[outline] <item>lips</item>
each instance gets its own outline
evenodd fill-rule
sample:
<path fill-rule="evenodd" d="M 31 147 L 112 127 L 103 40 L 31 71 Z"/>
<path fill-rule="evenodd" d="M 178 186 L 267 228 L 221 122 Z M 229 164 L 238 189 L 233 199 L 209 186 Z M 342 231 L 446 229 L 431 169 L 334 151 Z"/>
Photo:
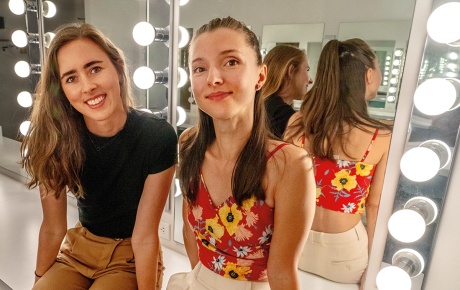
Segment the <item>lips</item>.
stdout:
<path fill-rule="evenodd" d="M 105 98 L 105 95 L 100 95 L 98 96 L 86 101 L 87 104 L 91 106 L 96 106 L 102 103 Z"/>
<path fill-rule="evenodd" d="M 231 94 L 232 93 L 226 92 L 216 92 L 212 93 L 206 97 L 207 99 L 212 100 L 220 100 L 225 98 Z"/>

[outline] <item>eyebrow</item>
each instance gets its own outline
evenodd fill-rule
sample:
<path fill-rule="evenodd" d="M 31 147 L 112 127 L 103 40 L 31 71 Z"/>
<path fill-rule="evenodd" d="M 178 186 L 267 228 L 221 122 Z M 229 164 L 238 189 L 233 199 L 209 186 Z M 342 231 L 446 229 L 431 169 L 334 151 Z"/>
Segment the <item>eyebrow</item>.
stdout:
<path fill-rule="evenodd" d="M 104 61 L 98 61 L 94 60 L 96 61 L 91 61 L 85 64 L 83 67 L 85 69 L 94 65 L 95 64 L 101 63 Z M 70 70 L 70 71 L 63 73 L 60 78 L 61 80 L 67 76 L 76 73 L 76 70 Z"/>
<path fill-rule="evenodd" d="M 227 49 L 229 50 L 225 50 L 219 53 L 220 56 L 221 54 L 221 56 L 233 53 L 240 53 L 240 51 L 235 49 Z M 202 58 L 198 58 L 194 59 L 191 63 L 193 64 L 194 63 L 202 60 Z"/>

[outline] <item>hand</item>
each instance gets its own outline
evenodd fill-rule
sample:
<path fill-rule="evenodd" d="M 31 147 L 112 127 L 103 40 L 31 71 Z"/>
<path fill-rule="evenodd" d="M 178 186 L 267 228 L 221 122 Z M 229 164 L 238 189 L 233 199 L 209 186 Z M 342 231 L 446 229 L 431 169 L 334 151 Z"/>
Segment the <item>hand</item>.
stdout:
<path fill-rule="evenodd" d="M 363 273 L 360 280 L 360 285 L 359 290 L 363 290 L 364 289 L 365 279 L 367 272 L 367 268 Z"/>

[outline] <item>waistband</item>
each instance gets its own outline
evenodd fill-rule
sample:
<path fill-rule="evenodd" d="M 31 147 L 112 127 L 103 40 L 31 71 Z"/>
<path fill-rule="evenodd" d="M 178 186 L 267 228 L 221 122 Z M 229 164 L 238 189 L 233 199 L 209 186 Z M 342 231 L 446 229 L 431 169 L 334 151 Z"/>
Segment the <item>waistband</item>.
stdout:
<path fill-rule="evenodd" d="M 343 243 L 347 243 L 357 241 L 366 238 L 367 240 L 367 232 L 365 227 L 360 220 L 353 228 L 347 231 L 340 233 L 329 233 L 319 232 L 311 230 L 308 238 L 308 242 L 325 243 L 336 244 Z"/>

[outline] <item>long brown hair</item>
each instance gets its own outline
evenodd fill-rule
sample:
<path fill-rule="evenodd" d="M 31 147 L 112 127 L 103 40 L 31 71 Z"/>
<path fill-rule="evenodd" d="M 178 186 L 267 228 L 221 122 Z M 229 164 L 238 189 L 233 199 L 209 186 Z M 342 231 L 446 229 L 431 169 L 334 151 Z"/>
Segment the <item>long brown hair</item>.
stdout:
<path fill-rule="evenodd" d="M 260 91 L 262 98 L 265 99 L 271 95 L 277 93 L 282 88 L 284 84 L 288 84 L 297 73 L 299 71 L 301 63 L 306 60 L 306 51 L 290 45 L 278 45 L 271 49 L 264 58 L 263 62 L 267 67 L 267 77 L 265 82 Z M 292 67 L 291 75 L 290 72 L 290 68 Z"/>
<path fill-rule="evenodd" d="M 265 193 L 262 185 L 262 181 L 265 174 L 267 161 L 266 157 L 267 151 L 268 132 L 266 126 L 264 106 L 259 92 L 256 92 L 254 104 L 254 121 L 250 136 L 247 142 L 241 152 L 236 162 L 232 175 L 232 192 L 237 204 L 241 205 L 243 201 L 254 196 L 258 199 L 265 200 Z M 180 161 L 178 173 L 182 191 L 187 201 L 193 204 L 196 199 L 198 190 L 200 183 L 200 171 L 207 148 L 212 144 L 216 137 L 212 118 L 201 110 L 199 110 L 199 121 L 196 128 L 182 145 L 179 157 Z M 241 22 L 229 17 L 221 19 L 217 18 L 212 20 L 198 29 L 191 42 L 193 46 L 194 40 L 204 33 L 209 32 L 222 28 L 228 28 L 245 35 L 246 43 L 253 49 L 257 59 L 257 65 L 263 65 L 258 40 L 255 34 Z"/>
<path fill-rule="evenodd" d="M 46 194 L 52 191 L 58 196 L 68 188 L 76 197 L 83 197 L 83 190 L 80 178 L 81 171 L 85 157 L 85 153 L 82 147 L 82 139 L 81 135 L 85 126 L 82 114 L 72 108 L 61 87 L 59 67 L 57 56 L 59 49 L 70 42 L 80 39 L 89 39 L 99 46 L 109 57 L 118 72 L 122 102 L 125 110 L 135 105 L 131 92 L 131 86 L 128 70 L 123 52 L 113 43 L 92 25 L 84 23 L 71 23 L 60 26 L 57 30 L 56 34 L 47 52 L 45 63 L 42 69 L 41 77 L 36 89 L 36 96 L 30 117 L 31 124 L 28 132 L 24 138 L 21 147 L 21 164 L 32 178 L 27 184 L 30 189 L 42 184 L 46 190 Z"/>
<path fill-rule="evenodd" d="M 344 41 L 332 40 L 327 43 L 320 54 L 315 82 L 300 107 L 301 119 L 292 125 L 297 127 L 297 134 L 303 132 L 310 137 L 312 154 L 321 158 L 333 159 L 334 151 L 334 146 L 341 146 L 343 152 L 350 158 L 346 151 L 346 127 L 355 127 L 370 132 L 367 127 L 391 130 L 391 126 L 370 117 L 368 113 L 365 97 L 366 88 L 365 75 L 369 68 L 379 69 L 375 64 L 376 55 L 366 42 L 356 38 Z"/>

